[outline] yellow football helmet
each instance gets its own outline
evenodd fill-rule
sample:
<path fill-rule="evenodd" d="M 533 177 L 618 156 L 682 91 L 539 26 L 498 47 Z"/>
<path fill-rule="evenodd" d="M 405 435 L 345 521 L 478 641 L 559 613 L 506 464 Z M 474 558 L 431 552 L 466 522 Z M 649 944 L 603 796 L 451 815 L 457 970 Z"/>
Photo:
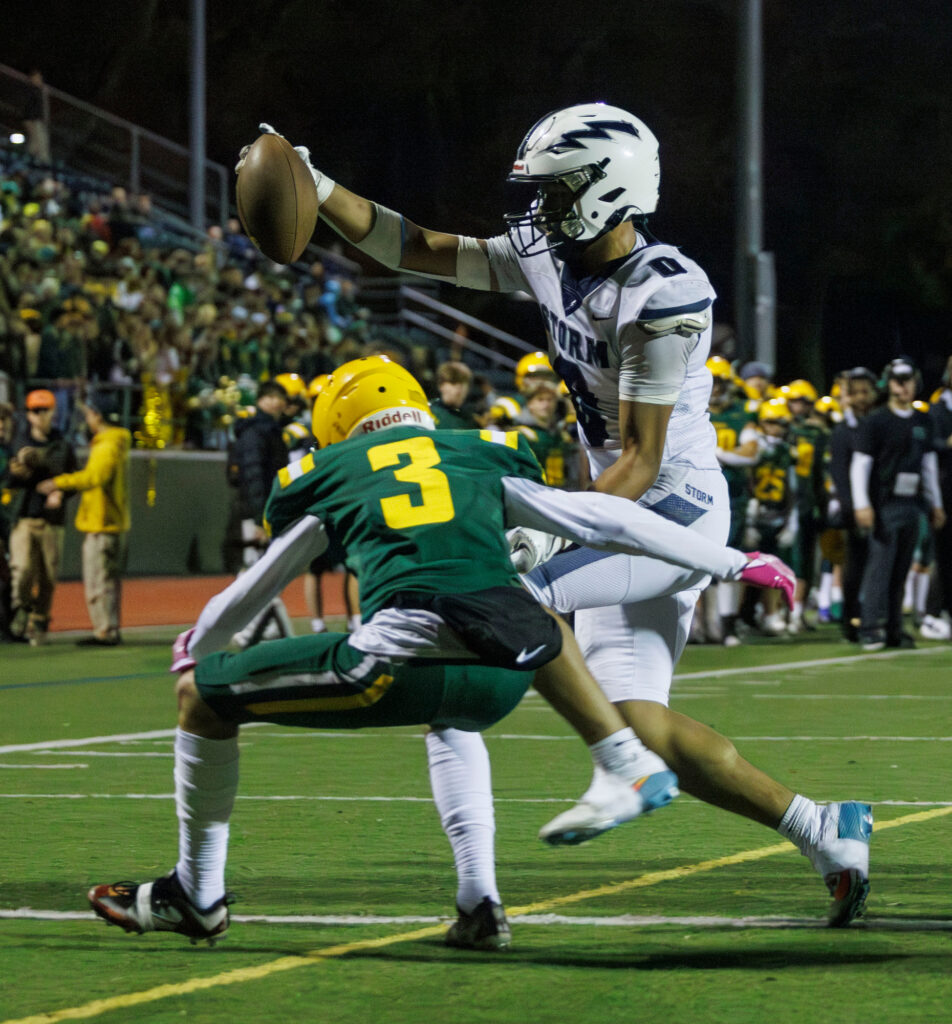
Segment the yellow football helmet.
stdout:
<path fill-rule="evenodd" d="M 304 405 L 307 400 L 307 385 L 301 376 L 296 373 L 281 373 L 274 378 L 274 382 L 282 386 L 287 394 L 289 400 Z"/>
<path fill-rule="evenodd" d="M 706 362 L 706 367 L 711 373 L 714 378 L 731 383 L 734 381 L 734 377 L 730 362 L 722 356 L 716 355 L 710 357 Z"/>
<path fill-rule="evenodd" d="M 369 356 L 345 363 L 331 374 L 315 400 L 312 412 L 312 430 L 320 448 L 345 440 L 359 430 L 365 432 L 405 424 L 432 428 L 433 421 L 428 402 L 421 385 L 406 369 L 385 356 Z"/>
<path fill-rule="evenodd" d="M 541 377 L 548 380 L 558 381 L 558 377 L 553 369 L 546 353 L 541 351 L 536 351 L 523 356 L 518 362 L 515 369 L 515 381 L 518 391 L 523 392 L 527 389 L 529 382 L 526 378 Z"/>
<path fill-rule="evenodd" d="M 787 400 L 794 399 L 806 401 L 812 404 L 816 402 L 819 396 L 815 387 L 808 381 L 804 379 L 796 379 L 781 389 L 784 395 Z"/>
<path fill-rule="evenodd" d="M 320 374 L 312 379 L 307 386 L 307 393 L 312 403 L 326 384 L 329 377 L 329 374 Z"/>
<path fill-rule="evenodd" d="M 762 403 L 758 411 L 758 420 L 761 424 L 766 422 L 789 424 L 791 420 L 791 415 L 784 398 L 770 398 Z"/>
<path fill-rule="evenodd" d="M 835 398 L 830 395 L 826 395 L 818 398 L 814 404 L 814 408 L 817 413 L 826 417 L 830 417 L 834 422 L 839 422 L 843 420 L 841 404 Z"/>

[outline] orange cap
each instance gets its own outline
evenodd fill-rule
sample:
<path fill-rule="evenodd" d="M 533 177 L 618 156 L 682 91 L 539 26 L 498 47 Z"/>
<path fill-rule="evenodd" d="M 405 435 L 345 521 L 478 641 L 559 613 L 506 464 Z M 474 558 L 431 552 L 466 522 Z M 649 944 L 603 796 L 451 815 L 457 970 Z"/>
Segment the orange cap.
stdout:
<path fill-rule="evenodd" d="M 56 400 L 54 395 L 51 391 L 44 389 L 38 389 L 31 392 L 27 395 L 25 405 L 28 410 L 43 408 L 56 408 Z"/>

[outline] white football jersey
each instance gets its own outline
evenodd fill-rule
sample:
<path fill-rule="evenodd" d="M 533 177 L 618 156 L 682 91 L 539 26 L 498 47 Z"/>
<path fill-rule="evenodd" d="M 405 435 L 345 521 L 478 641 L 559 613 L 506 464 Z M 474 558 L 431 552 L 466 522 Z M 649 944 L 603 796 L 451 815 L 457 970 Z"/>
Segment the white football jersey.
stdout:
<path fill-rule="evenodd" d="M 705 365 L 710 353 L 711 329 L 710 309 L 716 294 L 702 269 L 672 246 L 638 239 L 638 245 L 629 255 L 608 265 L 601 275 L 576 281 L 569 268 L 547 251 L 520 257 L 507 235 L 488 239 L 490 261 L 501 291 L 526 290 L 538 301 L 547 332 L 551 362 L 568 387 L 577 411 L 580 438 L 588 451 L 595 475 L 617 458 L 621 447 L 619 420 L 620 394 L 627 399 L 673 405 L 662 461 L 699 469 L 717 469 L 716 439 L 707 408 L 713 380 Z M 664 333 L 664 321 L 676 321 L 682 316 L 699 324 L 696 334 Z"/>

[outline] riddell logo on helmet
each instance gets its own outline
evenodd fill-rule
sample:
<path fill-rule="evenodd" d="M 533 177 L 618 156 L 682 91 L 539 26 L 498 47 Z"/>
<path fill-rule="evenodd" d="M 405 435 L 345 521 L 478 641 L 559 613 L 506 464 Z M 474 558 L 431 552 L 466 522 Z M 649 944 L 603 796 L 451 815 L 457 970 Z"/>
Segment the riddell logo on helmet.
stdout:
<path fill-rule="evenodd" d="M 368 433 L 394 426 L 403 425 L 413 425 L 432 429 L 433 422 L 431 417 L 421 410 L 411 407 L 398 407 L 381 411 L 360 423 L 357 429 L 358 433 Z"/>

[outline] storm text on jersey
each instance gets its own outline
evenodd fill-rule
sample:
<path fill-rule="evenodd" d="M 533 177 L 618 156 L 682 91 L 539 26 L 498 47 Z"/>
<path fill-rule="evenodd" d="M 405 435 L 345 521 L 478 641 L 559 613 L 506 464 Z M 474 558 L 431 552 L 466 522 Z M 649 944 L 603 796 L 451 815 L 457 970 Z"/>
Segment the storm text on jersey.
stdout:
<path fill-rule="evenodd" d="M 605 368 L 609 366 L 607 342 L 585 335 L 562 320 L 544 304 L 540 302 L 540 307 L 547 329 L 558 348 L 567 358 L 589 365 Z"/>

